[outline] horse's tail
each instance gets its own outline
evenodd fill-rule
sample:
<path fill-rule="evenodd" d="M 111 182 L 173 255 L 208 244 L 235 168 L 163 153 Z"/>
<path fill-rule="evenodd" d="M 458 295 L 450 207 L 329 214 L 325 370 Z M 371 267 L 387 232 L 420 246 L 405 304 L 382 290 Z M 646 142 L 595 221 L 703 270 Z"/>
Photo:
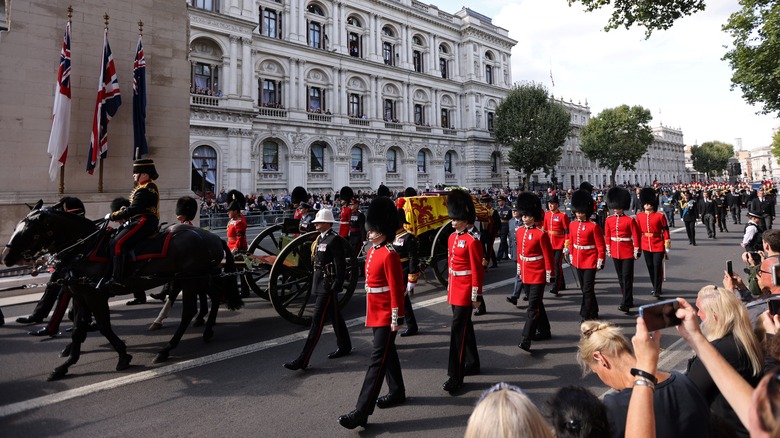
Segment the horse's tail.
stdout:
<path fill-rule="evenodd" d="M 224 272 L 229 275 L 223 278 L 222 284 L 226 303 L 229 310 L 237 310 L 243 307 L 244 304 L 240 295 L 235 276 L 237 269 L 235 261 L 232 253 L 224 239 L 220 239 L 225 253 L 225 263 Z"/>

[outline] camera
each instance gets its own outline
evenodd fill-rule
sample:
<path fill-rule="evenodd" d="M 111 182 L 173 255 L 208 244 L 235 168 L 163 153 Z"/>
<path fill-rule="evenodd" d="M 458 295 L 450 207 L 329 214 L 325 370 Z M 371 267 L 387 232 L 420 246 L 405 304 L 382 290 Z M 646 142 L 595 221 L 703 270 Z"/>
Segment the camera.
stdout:
<path fill-rule="evenodd" d="M 770 316 L 771 315 L 775 315 L 780 314 L 780 298 L 772 298 L 767 301 Z"/>
<path fill-rule="evenodd" d="M 772 265 L 771 270 L 772 278 L 772 282 L 773 286 L 779 286 L 780 284 L 780 263 L 775 263 L 777 264 Z"/>

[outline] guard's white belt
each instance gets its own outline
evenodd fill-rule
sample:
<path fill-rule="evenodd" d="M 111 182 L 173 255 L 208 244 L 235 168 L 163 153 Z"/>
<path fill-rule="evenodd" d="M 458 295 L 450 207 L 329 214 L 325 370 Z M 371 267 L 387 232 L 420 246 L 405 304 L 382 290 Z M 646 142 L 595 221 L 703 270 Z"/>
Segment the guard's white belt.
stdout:
<path fill-rule="evenodd" d="M 585 250 L 594 249 L 597 247 L 594 245 L 587 245 L 583 246 L 577 245 L 573 245 L 574 247 L 575 248 L 579 250 Z"/>
<path fill-rule="evenodd" d="M 631 241 L 634 239 L 630 238 L 625 238 L 615 237 L 611 237 L 611 240 L 614 241 Z"/>
<path fill-rule="evenodd" d="M 386 292 L 390 290 L 390 286 L 374 287 L 370 287 L 366 286 L 365 289 L 367 293 L 377 293 Z"/>
<path fill-rule="evenodd" d="M 450 275 L 455 276 L 462 276 L 471 275 L 472 271 L 470 270 L 457 271 L 450 269 L 449 271 Z"/>
<path fill-rule="evenodd" d="M 543 256 L 539 256 L 529 257 L 520 256 L 520 258 L 522 261 L 529 262 L 540 260 L 544 259 L 543 258 Z"/>

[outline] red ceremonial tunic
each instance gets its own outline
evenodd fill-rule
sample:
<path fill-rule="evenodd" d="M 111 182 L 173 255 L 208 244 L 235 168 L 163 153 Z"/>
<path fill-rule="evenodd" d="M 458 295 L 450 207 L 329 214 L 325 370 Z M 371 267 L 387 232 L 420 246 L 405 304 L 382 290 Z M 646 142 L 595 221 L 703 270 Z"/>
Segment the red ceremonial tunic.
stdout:
<path fill-rule="evenodd" d="M 627 259 L 634 258 L 635 248 L 638 253 L 640 245 L 640 238 L 638 225 L 633 218 L 624 214 L 608 216 L 605 221 L 604 234 L 606 243 L 609 248 L 609 255 L 614 259 Z"/>
<path fill-rule="evenodd" d="M 569 238 L 567 234 L 569 229 L 570 223 L 568 216 L 564 213 L 559 211 L 555 213 L 548 211 L 544 214 L 543 224 L 544 222 L 543 228 L 549 237 L 551 245 L 554 250 L 562 250 L 564 246 L 565 241 Z"/>
<path fill-rule="evenodd" d="M 247 227 L 245 219 L 243 215 L 239 214 L 238 218 L 232 219 L 228 222 L 227 231 L 228 246 L 231 251 L 236 249 L 244 251 L 248 248 L 246 237 L 246 231 Z"/>
<path fill-rule="evenodd" d="M 549 237 L 543 230 L 535 227 L 530 228 L 523 226 L 516 231 L 517 258 L 518 266 L 518 272 L 520 279 L 525 284 L 544 284 L 548 282 L 553 268 L 553 263 L 554 256 Z"/>
<path fill-rule="evenodd" d="M 348 240 L 349 232 L 349 226 L 351 218 L 352 212 L 351 208 L 349 206 L 345 206 L 341 208 L 339 222 L 340 222 L 339 233 L 340 236 Z"/>
<path fill-rule="evenodd" d="M 448 245 L 449 250 L 448 257 L 449 275 L 448 280 L 448 301 L 451 305 L 462 306 L 471 306 L 476 297 L 482 295 L 482 288 L 484 281 L 484 268 L 482 264 L 483 256 L 483 247 L 479 240 L 465 230 L 461 232 L 454 232 L 449 236 Z"/>
<path fill-rule="evenodd" d="M 597 261 L 605 259 L 605 246 L 603 234 L 601 228 L 593 222 L 587 221 L 583 222 L 576 220 L 570 223 L 569 239 L 570 237 L 570 250 L 572 265 L 579 269 L 593 269 L 597 268 Z"/>
<path fill-rule="evenodd" d="M 638 212 L 636 218 L 640 234 L 641 244 L 642 251 L 657 252 L 665 252 L 664 242 L 670 239 L 667 220 L 665 214 L 659 212 L 655 212 L 648 214 L 644 212 Z"/>
<path fill-rule="evenodd" d="M 365 288 L 367 293 L 366 304 L 366 327 L 385 327 L 393 324 L 397 325 L 398 318 L 404 318 L 404 305 L 405 283 L 399 254 L 395 250 L 391 243 L 383 245 L 376 245 L 371 247 L 366 254 L 365 271 Z"/>

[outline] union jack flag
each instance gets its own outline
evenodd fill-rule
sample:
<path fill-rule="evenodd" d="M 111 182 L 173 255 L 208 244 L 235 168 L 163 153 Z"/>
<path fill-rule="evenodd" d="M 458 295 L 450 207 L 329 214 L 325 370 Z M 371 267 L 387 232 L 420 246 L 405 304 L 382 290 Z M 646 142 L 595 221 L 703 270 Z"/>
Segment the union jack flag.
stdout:
<path fill-rule="evenodd" d="M 139 35 L 136 54 L 133 65 L 133 120 L 134 142 L 134 159 L 140 159 L 144 155 L 148 153 L 148 146 L 145 135 L 146 99 L 145 63 L 144 52 L 142 44 L 142 37 Z"/>
<path fill-rule="evenodd" d="M 67 157 L 71 112 L 71 92 L 70 83 L 71 61 L 71 31 L 70 22 L 67 22 L 61 50 L 52 116 L 52 127 L 48 144 L 47 151 L 51 156 L 51 160 L 49 172 L 51 181 L 55 180 L 60 167 L 64 166 Z"/>
<path fill-rule="evenodd" d="M 87 173 L 92 174 L 99 158 L 104 159 L 107 155 L 107 133 L 108 123 L 116 113 L 121 103 L 121 98 L 115 66 L 108 40 L 108 31 L 106 27 L 104 35 L 104 42 L 100 76 L 91 133 L 89 156 L 87 162 Z"/>

